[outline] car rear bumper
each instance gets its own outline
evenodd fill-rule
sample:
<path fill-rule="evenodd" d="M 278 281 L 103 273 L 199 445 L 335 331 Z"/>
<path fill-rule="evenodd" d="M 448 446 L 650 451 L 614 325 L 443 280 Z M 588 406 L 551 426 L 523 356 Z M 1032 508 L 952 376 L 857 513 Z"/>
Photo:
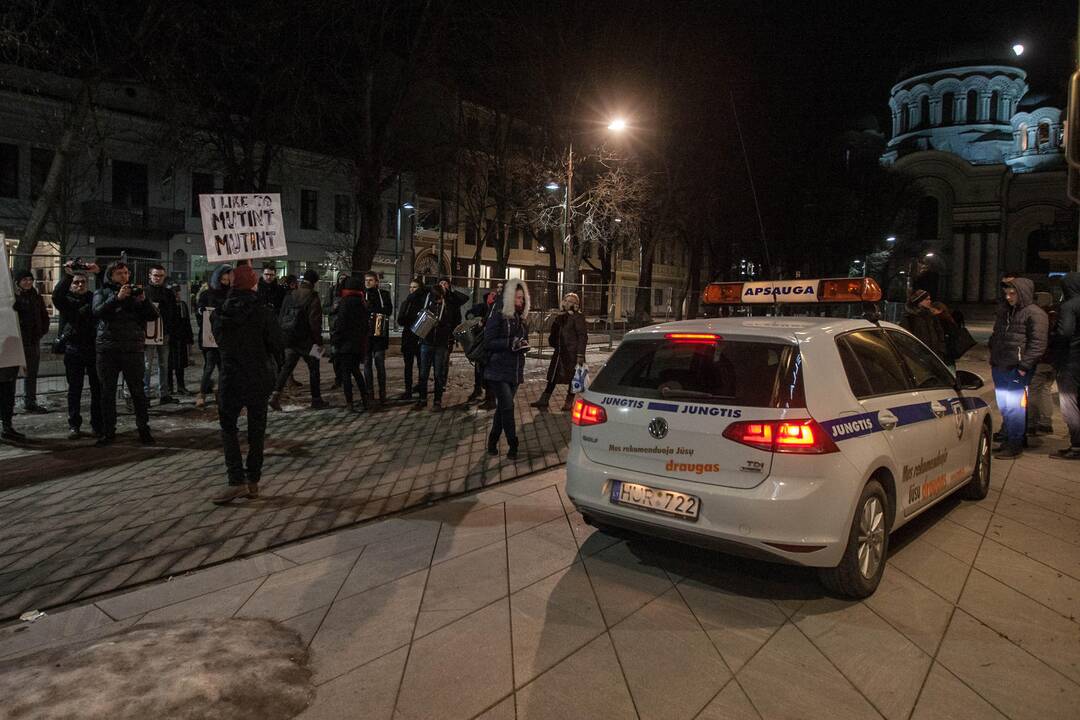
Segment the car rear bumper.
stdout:
<path fill-rule="evenodd" d="M 832 567 L 838 564 L 846 547 L 854 507 L 862 482 L 854 467 L 839 453 L 812 458 L 820 474 L 810 477 L 785 477 L 774 472 L 765 481 L 750 489 L 733 488 L 661 477 L 602 465 L 589 460 L 573 443 L 567 463 L 567 494 L 578 510 L 597 521 L 639 532 L 765 560 L 815 567 Z M 616 479 L 690 494 L 700 498 L 700 513 L 696 522 L 610 502 L 611 483 Z M 776 463 L 773 470 L 780 469 L 787 463 Z"/>

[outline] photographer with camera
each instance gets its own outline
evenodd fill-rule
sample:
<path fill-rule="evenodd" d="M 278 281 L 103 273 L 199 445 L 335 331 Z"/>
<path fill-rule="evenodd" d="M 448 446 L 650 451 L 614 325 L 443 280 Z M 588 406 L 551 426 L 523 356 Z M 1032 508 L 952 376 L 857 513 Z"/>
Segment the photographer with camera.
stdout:
<path fill-rule="evenodd" d="M 93 317 L 97 320 L 96 361 L 102 396 L 103 436 L 96 442 L 100 446 L 110 445 L 115 439 L 117 414 L 116 401 L 118 379 L 121 372 L 132 396 L 140 442 L 151 445 L 154 441 L 149 428 L 148 401 L 143 389 L 143 361 L 146 333 L 146 323 L 156 320 L 159 316 L 152 303 L 148 302 L 142 287 L 130 284 L 130 270 L 123 261 L 116 261 L 107 266 L 105 286 L 95 292 L 92 307 Z"/>
<path fill-rule="evenodd" d="M 150 265 L 149 276 L 149 283 L 145 288 L 146 298 L 154 304 L 161 319 L 163 335 L 161 345 L 146 344 L 145 351 L 144 391 L 149 399 L 153 363 L 156 358 L 159 387 L 159 405 L 174 404 L 179 402 L 168 393 L 169 375 L 168 371 L 170 338 L 176 333 L 177 315 L 175 293 L 166 284 L 166 270 L 161 264 Z"/>
<path fill-rule="evenodd" d="M 82 434 L 81 402 L 84 379 L 88 379 L 91 399 L 90 424 L 95 436 L 100 438 L 104 433 L 101 404 L 101 387 L 97 371 L 95 348 L 96 332 L 96 322 L 92 314 L 93 294 L 89 292 L 88 274 L 101 272 L 96 263 L 84 263 L 77 259 L 64 264 L 64 275 L 52 291 L 52 299 L 60 317 L 60 327 L 54 347 L 54 352 L 63 354 L 65 371 L 68 388 L 67 399 L 69 438 L 79 438 Z"/>
<path fill-rule="evenodd" d="M 18 316 L 26 364 L 26 373 L 24 379 L 24 408 L 27 413 L 41 414 L 49 411 L 37 403 L 37 380 L 40 362 L 40 341 L 48 332 L 50 321 L 49 312 L 42 297 L 35 288 L 33 274 L 28 270 L 23 270 L 15 274 L 15 309 Z"/>

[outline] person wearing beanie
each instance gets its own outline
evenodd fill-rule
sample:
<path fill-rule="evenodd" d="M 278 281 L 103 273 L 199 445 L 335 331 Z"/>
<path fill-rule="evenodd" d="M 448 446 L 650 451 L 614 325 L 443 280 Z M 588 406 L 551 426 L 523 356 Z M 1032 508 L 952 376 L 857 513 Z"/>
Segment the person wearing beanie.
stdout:
<path fill-rule="evenodd" d="M 364 273 L 365 300 L 369 316 L 368 329 L 368 351 L 364 366 L 364 372 L 368 385 L 368 396 L 374 396 L 376 391 L 374 387 L 377 373 L 378 387 L 378 402 L 380 406 L 386 402 L 387 389 L 385 367 L 385 355 L 389 346 L 389 332 L 390 320 L 393 316 L 393 303 L 389 291 L 379 288 L 379 275 L 373 271 Z"/>
<path fill-rule="evenodd" d="M 360 393 L 363 406 L 366 410 L 370 406 L 367 386 L 361 368 L 367 353 L 369 340 L 368 315 L 364 300 L 365 290 L 360 279 L 349 276 L 343 279 L 339 298 L 333 316 L 330 337 L 334 352 L 333 357 L 335 367 L 341 383 L 348 411 L 363 412 L 353 404 L 353 379 Z"/>
<path fill-rule="evenodd" d="M 577 366 L 585 364 L 585 358 L 587 339 L 587 328 L 584 317 L 580 310 L 580 299 L 576 293 L 570 292 L 563 296 L 562 309 L 553 320 L 548 340 L 549 344 L 554 350 L 547 373 L 547 384 L 539 399 L 531 405 L 540 409 L 547 409 L 556 385 L 564 384 L 568 387 L 562 410 L 567 412 L 573 408 L 574 394 L 569 388 Z"/>
<path fill-rule="evenodd" d="M 942 359 L 947 361 L 945 330 L 942 321 L 934 310 L 930 293 L 924 289 L 916 289 L 910 294 L 905 307 L 904 315 L 899 324 L 905 329 L 921 341 Z"/>
<path fill-rule="evenodd" d="M 40 362 L 40 345 L 49 328 L 50 316 L 44 300 L 34 285 L 34 277 L 28 269 L 15 273 L 15 309 L 18 316 L 26 364 L 26 373 L 24 379 L 24 408 L 26 412 L 38 414 L 48 411 L 37 402 L 37 381 Z"/>
<path fill-rule="evenodd" d="M 281 411 L 280 396 L 299 361 L 303 360 L 308 368 L 311 391 L 311 407 L 316 410 L 328 407 L 321 397 L 320 378 L 320 357 L 311 353 L 317 347 L 319 356 L 323 345 L 322 328 L 322 308 L 319 296 L 314 287 L 319 278 L 318 273 L 312 269 L 303 273 L 301 285 L 288 295 L 282 305 L 279 321 L 285 347 L 284 362 L 279 371 L 269 405 L 275 411 Z"/>
<path fill-rule="evenodd" d="M 216 341 L 212 336 L 212 326 L 204 330 L 204 326 L 211 311 L 220 307 L 224 304 L 231 286 L 233 269 L 230 265 L 224 264 L 217 267 L 211 275 L 209 287 L 199 294 L 196 304 L 197 322 L 199 330 L 199 345 L 203 353 L 204 361 L 200 385 L 195 404 L 198 409 L 204 407 L 206 396 L 213 390 L 212 377 L 215 368 L 220 368 L 220 356 Z"/>
<path fill-rule="evenodd" d="M 222 306 L 212 311 L 210 321 L 218 346 L 221 362 L 219 398 L 219 415 L 228 485 L 224 492 L 211 500 L 216 504 L 225 504 L 240 497 L 257 498 L 259 493 L 269 398 L 275 383 L 272 361 L 282 341 L 278 323 L 271 307 L 261 301 L 256 292 L 259 278 L 250 265 L 244 264 L 234 269 L 231 290 Z M 248 454 L 245 465 L 239 442 L 238 419 L 243 409 L 247 410 L 247 428 Z"/>

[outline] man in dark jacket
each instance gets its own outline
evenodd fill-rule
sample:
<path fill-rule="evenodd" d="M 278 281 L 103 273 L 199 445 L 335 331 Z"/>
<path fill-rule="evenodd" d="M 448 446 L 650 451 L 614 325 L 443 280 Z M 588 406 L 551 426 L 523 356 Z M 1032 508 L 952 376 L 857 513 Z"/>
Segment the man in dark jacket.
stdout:
<path fill-rule="evenodd" d="M 271 307 L 275 314 L 279 313 L 281 306 L 288 291 L 283 285 L 278 282 L 276 267 L 275 263 L 269 262 L 264 264 L 261 277 L 259 278 L 257 290 L 258 299 L 263 303 Z"/>
<path fill-rule="evenodd" d="M 390 321 L 393 316 L 393 305 L 390 293 L 379 287 L 379 275 L 373 271 L 369 271 L 364 274 L 365 298 L 369 319 L 368 355 L 365 361 L 364 372 L 368 385 L 368 396 L 375 396 L 375 373 L 378 377 L 378 404 L 383 404 L 386 400 L 385 355 L 389 345 L 389 329 Z"/>
<path fill-rule="evenodd" d="M 426 309 L 436 317 L 436 324 L 420 342 L 420 378 L 418 388 L 419 396 L 414 408 L 419 409 L 426 408 L 428 393 L 428 379 L 434 370 L 434 399 L 432 410 L 437 412 L 442 410 L 442 398 L 445 389 L 446 369 L 455 325 L 453 307 L 446 299 L 446 293 L 440 284 L 432 287 Z"/>
<path fill-rule="evenodd" d="M 1065 275 L 1062 281 L 1063 301 L 1058 307 L 1055 327 L 1052 337 L 1052 353 L 1057 374 L 1056 378 L 1059 394 L 1059 401 L 1063 417 L 1069 431 L 1070 446 L 1051 454 L 1052 459 L 1080 460 L 1080 401 L 1077 396 L 1080 391 L 1080 273 L 1072 272 Z"/>
<path fill-rule="evenodd" d="M 404 360 L 404 374 L 405 390 L 400 399 L 412 399 L 414 384 L 414 364 L 419 375 L 419 354 L 420 340 L 410 329 L 423 308 L 428 296 L 428 289 L 424 287 L 419 278 L 415 278 L 410 282 L 409 294 L 401 305 L 398 317 L 398 324 L 401 329 L 401 349 Z"/>
<path fill-rule="evenodd" d="M 174 295 L 176 311 L 176 322 L 174 331 L 169 340 L 169 394 L 171 395 L 174 388 L 174 378 L 176 392 L 182 395 L 188 395 L 190 391 L 186 387 L 185 370 L 189 363 L 189 349 L 194 343 L 194 337 L 191 324 L 191 312 L 186 302 L 182 296 L 182 287 L 175 284 L 172 288 Z"/>
<path fill-rule="evenodd" d="M 468 399 L 469 403 L 482 397 L 481 409 L 494 409 L 494 397 L 488 390 L 483 378 L 484 362 L 481 360 L 474 362 L 474 387 Z M 465 314 L 466 320 L 475 319 L 481 319 L 481 331 L 494 306 L 496 297 L 502 290 L 502 283 L 499 283 L 496 288 L 486 292 L 480 302 L 473 305 Z"/>
<path fill-rule="evenodd" d="M 122 373 L 132 397 L 140 442 L 151 445 L 154 441 L 149 429 L 148 402 L 143 389 L 143 355 L 145 347 L 146 324 L 157 319 L 157 312 L 142 290 L 130 285 L 130 271 L 125 263 L 118 261 L 107 266 L 105 285 L 94 293 L 93 315 L 97 322 L 96 351 L 96 364 L 101 385 L 103 434 L 96 444 L 103 446 L 114 442 L 116 430 L 116 400 L 118 377 Z"/>
<path fill-rule="evenodd" d="M 44 413 L 48 410 L 37 403 L 37 383 L 40 361 L 40 341 L 48 332 L 50 320 L 49 313 L 43 299 L 34 286 L 33 274 L 26 269 L 15 274 L 15 309 L 19 320 L 26 365 L 26 372 L 24 380 L 24 408 L 27 413 Z"/>
<path fill-rule="evenodd" d="M 563 297 L 563 309 L 554 320 L 547 340 L 554 351 L 549 364 L 546 388 L 533 406 L 542 409 L 547 409 L 551 395 L 557 385 L 568 385 L 567 394 L 562 407 L 562 411 L 571 411 L 575 395 L 569 388 L 578 365 L 585 365 L 588 334 L 584 316 L 580 309 L 580 300 L 578 294 L 570 292 Z"/>
<path fill-rule="evenodd" d="M 84 380 L 88 378 L 91 400 L 90 425 L 95 435 L 100 438 L 104 434 L 101 406 L 101 388 L 96 365 L 96 324 L 92 312 L 93 296 L 88 287 L 88 273 L 98 273 L 100 268 L 94 263 L 87 265 L 85 270 L 73 270 L 73 261 L 64 265 L 64 275 L 53 290 L 52 299 L 60 317 L 60 329 L 57 337 L 63 348 L 65 373 L 68 387 L 67 400 L 69 438 L 81 437 L 81 402 Z"/>
<path fill-rule="evenodd" d="M 195 404 L 198 409 L 204 407 L 206 395 L 213 390 L 212 376 L 215 369 L 220 367 L 220 353 L 211 328 L 205 328 L 209 312 L 222 306 L 227 298 L 231 286 L 233 269 L 230 265 L 224 264 L 217 267 L 212 273 L 209 286 L 199 294 L 196 304 L 196 312 L 199 335 L 199 344 L 203 354 L 204 361 L 200 385 Z"/>
<path fill-rule="evenodd" d="M 149 282 L 145 287 L 146 299 L 154 304 L 160 317 L 163 334 L 158 345 L 147 343 L 145 350 L 144 392 L 149 399 L 153 365 L 156 358 L 159 386 L 159 401 L 161 405 L 172 404 L 179 402 L 168 394 L 168 380 L 169 340 L 176 333 L 177 317 L 175 294 L 171 288 L 166 285 L 166 270 L 161 264 L 153 264 L 149 270 Z"/>
<path fill-rule="evenodd" d="M 944 328 L 938 316 L 933 312 L 932 299 L 928 291 L 924 289 L 917 289 L 912 292 L 907 301 L 904 315 L 900 322 L 901 326 L 929 347 L 939 358 L 946 359 L 947 353 Z"/>
<path fill-rule="evenodd" d="M 1027 388 L 1031 381 L 1034 369 L 1046 351 L 1048 340 L 1047 314 L 1034 303 L 1034 285 L 1031 280 L 1017 277 L 1001 285 L 1008 307 L 1006 312 L 998 316 L 990 341 L 990 359 L 997 403 L 1003 417 L 1005 439 L 995 456 L 1001 458 L 1014 458 L 1022 454 L 1026 423 Z"/>
<path fill-rule="evenodd" d="M 530 309 L 530 300 L 527 286 L 520 280 L 510 280 L 506 283 L 501 301 L 497 301 L 485 324 L 485 348 L 488 354 L 484 377 L 495 397 L 497 405 L 488 439 L 488 454 L 498 455 L 498 445 L 501 435 L 505 433 L 508 444 L 507 459 L 513 460 L 517 458 L 518 444 L 514 416 L 514 396 L 523 379 L 525 355 L 529 349 L 527 319 Z"/>
<path fill-rule="evenodd" d="M 212 499 L 215 504 L 225 504 L 239 497 L 258 498 L 267 418 L 267 401 L 275 383 L 273 357 L 281 341 L 280 329 L 271 307 L 260 301 L 255 291 L 258 277 L 249 264 L 237 266 L 233 274 L 232 289 L 224 304 L 212 312 L 211 321 L 221 356 L 219 419 L 221 428 L 228 484 L 224 493 Z M 248 451 L 246 467 L 239 443 L 238 419 L 243 408 L 247 409 L 247 429 Z"/>
<path fill-rule="evenodd" d="M 365 291 L 362 281 L 351 276 L 343 279 L 339 300 L 334 313 L 330 337 L 334 352 L 334 362 L 337 373 L 340 378 L 348 410 L 355 412 L 363 412 L 354 405 L 352 388 L 354 379 L 361 396 L 363 408 L 368 409 L 370 400 L 361 367 L 367 353 L 369 337 L 368 314 L 364 299 Z"/>
<path fill-rule="evenodd" d="M 280 395 L 299 361 L 303 360 L 308 368 L 311 387 L 311 407 L 316 410 L 328 407 L 321 397 L 319 364 L 323 345 L 322 328 L 322 308 L 319 296 L 314 288 L 320 276 L 313 270 L 307 270 L 299 287 L 288 295 L 283 303 L 279 319 L 285 346 L 284 363 L 278 374 L 274 390 L 269 402 L 270 407 L 276 411 L 281 411 Z"/>

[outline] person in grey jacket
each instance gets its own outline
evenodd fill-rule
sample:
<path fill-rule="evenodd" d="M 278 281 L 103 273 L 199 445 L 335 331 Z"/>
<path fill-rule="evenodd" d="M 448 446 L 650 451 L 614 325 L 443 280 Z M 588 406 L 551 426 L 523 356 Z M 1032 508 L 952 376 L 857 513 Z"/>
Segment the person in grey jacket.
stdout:
<path fill-rule="evenodd" d="M 1059 306 L 1052 341 L 1052 351 L 1059 394 L 1059 402 L 1064 420 L 1069 430 L 1070 446 L 1049 455 L 1053 459 L 1080 460 L 1080 401 L 1077 396 L 1080 389 L 1080 272 L 1070 272 L 1062 279 L 1063 301 Z"/>
<path fill-rule="evenodd" d="M 1007 306 L 997 317 L 990 341 L 990 359 L 997 403 L 1003 417 L 1004 441 L 995 456 L 1001 458 L 1014 458 L 1021 455 L 1026 425 L 1026 394 L 1035 368 L 1047 349 L 1048 339 L 1048 319 L 1046 313 L 1034 303 L 1034 285 L 1031 280 L 1017 277 L 1002 283 L 1002 289 Z"/>

